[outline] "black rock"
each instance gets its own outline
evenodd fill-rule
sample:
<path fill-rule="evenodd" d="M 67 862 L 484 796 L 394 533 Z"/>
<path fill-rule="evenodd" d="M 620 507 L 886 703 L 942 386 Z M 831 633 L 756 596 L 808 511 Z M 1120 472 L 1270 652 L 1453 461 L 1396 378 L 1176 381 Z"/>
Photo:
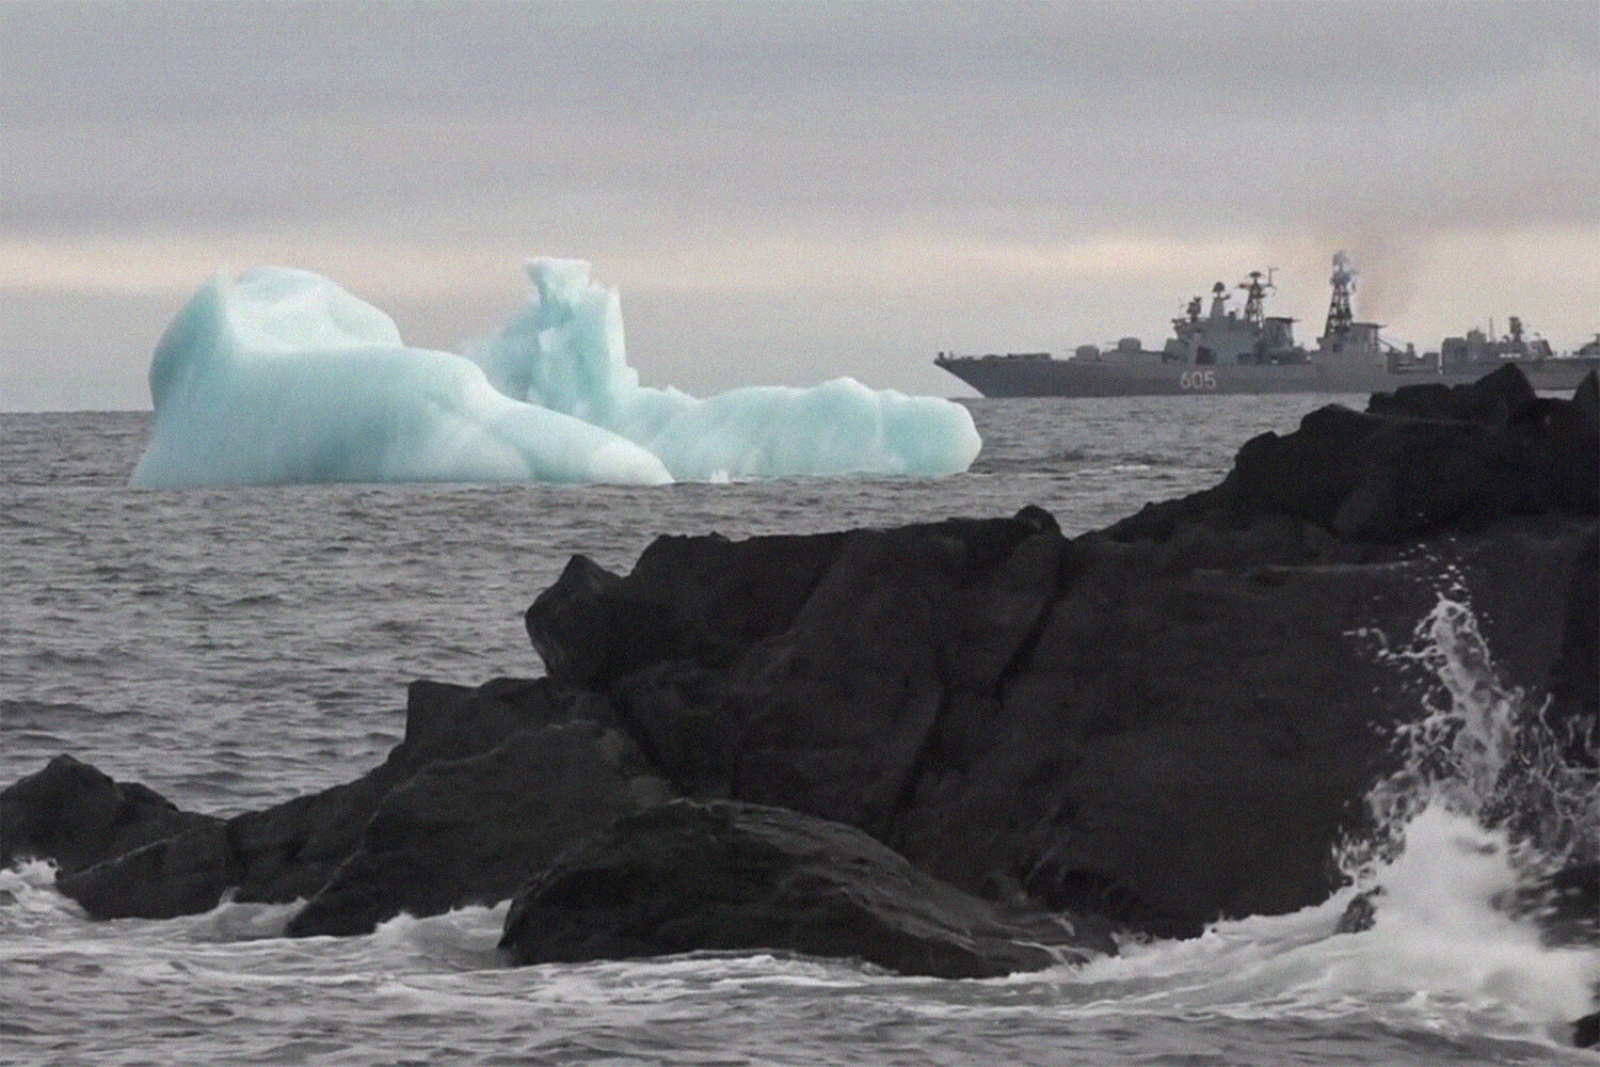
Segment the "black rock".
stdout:
<path fill-rule="evenodd" d="M 858 959 L 904 974 L 952 978 L 988 977 L 1080 960 L 1115 949 L 1104 927 L 1076 927 L 1065 920 L 1037 913 L 1014 917 L 915 870 L 901 857 L 854 829 L 778 809 L 723 802 L 704 804 L 680 801 L 627 817 L 569 851 L 528 883 L 513 901 L 500 947 L 514 964 L 627 958 L 707 950 L 764 950 Z"/>
<path fill-rule="evenodd" d="M 519 732 L 487 753 L 459 760 L 434 762 L 385 796 L 361 834 L 360 844 L 288 926 L 291 936 L 364 933 L 400 912 L 424 917 L 467 904 L 491 904 L 511 896 L 533 871 L 548 863 L 559 851 L 621 815 L 669 798 L 665 784 L 643 767 L 629 741 L 588 721 Z"/>
<path fill-rule="evenodd" d="M 517 733 L 567 719 L 572 705 L 555 694 L 549 682 L 497 679 L 474 689 L 425 681 L 414 682 L 409 689 L 405 738 L 381 765 L 355 781 L 230 819 L 226 830 L 241 873 L 237 899 L 252 902 L 279 903 L 315 897 L 363 844 L 368 826 L 390 793 L 433 764 L 459 760 L 491 751 Z M 471 894 L 459 903 L 477 901 Z"/>
<path fill-rule="evenodd" d="M 1335 928 L 1335 932 L 1344 934 L 1365 932 L 1374 926 L 1377 909 L 1377 900 L 1382 894 L 1381 888 L 1366 891 L 1355 896 L 1342 914 Z"/>
<path fill-rule="evenodd" d="M 1046 525 L 1017 519 L 855 531 L 821 549 L 790 537 L 781 545 L 673 538 L 673 557 L 695 562 L 691 604 L 678 609 L 663 599 L 671 583 L 649 576 L 655 637 L 628 630 L 629 657 L 586 681 L 654 765 L 685 795 L 782 807 L 861 828 L 934 876 L 994 900 L 1025 892 L 1049 907 L 1088 909 L 1160 937 L 1195 932 L 1214 918 L 1285 912 L 1320 902 L 1341 883 L 1331 852 L 1342 835 L 1362 829 L 1365 793 L 1392 765 L 1392 730 L 1419 709 L 1404 677 L 1358 636 L 1365 631 L 1403 636 L 1435 606 L 1444 559 L 1472 585 L 1510 682 L 1543 692 L 1562 647 L 1573 563 L 1593 533 L 1592 520 L 1503 520 L 1491 530 L 1401 547 L 1341 540 L 1309 519 L 1278 515 L 1222 522 L 1178 522 L 1167 539 L 1123 541 L 1101 533 L 1065 540 Z M 799 608 L 731 631 L 699 616 L 709 583 L 753 589 L 786 548 L 830 561 Z M 639 600 L 632 574 L 599 586 L 587 608 L 575 592 L 562 609 L 592 619 L 622 619 Z M 573 659 L 549 627 L 541 631 L 556 654 Z M 1580 677 L 1588 644 L 1578 641 L 1571 661 Z"/>
<path fill-rule="evenodd" d="M 1554 736 L 1563 741 L 1563 758 L 1568 765 L 1595 767 L 1600 760 L 1600 673 L 1595 669 L 1600 660 L 1600 534 L 1590 536 L 1570 568 L 1565 600 L 1565 615 L 1559 655 L 1551 670 L 1550 699 L 1542 714 Z"/>
<path fill-rule="evenodd" d="M 27 857 L 54 861 L 60 874 L 79 871 L 139 847 L 216 824 L 216 819 L 184 812 L 149 788 L 135 783 L 118 783 L 97 769 L 66 754 L 52 759 L 44 768 L 0 791 L 0 868 Z"/>
<path fill-rule="evenodd" d="M 7 863 L 27 855 L 51 859 L 59 865 L 58 887 L 93 916 L 162 918 L 210 910 L 228 890 L 241 902 L 283 903 L 315 897 L 363 845 L 368 826 L 389 794 L 426 769 L 488 752 L 513 735 L 605 708 L 553 688 L 547 680 L 497 679 L 474 689 L 422 681 L 411 685 L 405 738 L 384 763 L 357 780 L 225 820 L 180 811 L 144 786 L 120 783 L 66 755 L 0 793 L 0 833 Z M 448 900 L 439 909 L 483 899 L 484 878 L 463 877 L 456 899 L 435 877 L 426 894 L 417 882 L 417 899 Z M 526 867 L 489 879 L 505 897 L 526 874 Z M 374 898 L 374 913 L 380 919 L 393 915 Z"/>
<path fill-rule="evenodd" d="M 86 869 L 58 876 L 57 889 L 80 904 L 92 919 L 135 918 L 163 919 L 204 912 L 217 907 L 226 891 L 237 884 L 240 875 L 221 823 L 206 823 L 176 837 L 139 847 Z"/>
<path fill-rule="evenodd" d="M 1369 398 L 1368 412 L 1414 419 L 1466 421 L 1502 426 L 1526 419 L 1541 401 L 1520 368 L 1508 363 L 1472 383 L 1451 386 L 1437 383 L 1399 387 L 1391 393 L 1375 393 Z"/>
<path fill-rule="evenodd" d="M 1573 1025 L 1573 1042 L 1576 1047 L 1583 1048 L 1592 1048 L 1600 1046 L 1600 1011 L 1596 1011 L 1579 1018 Z"/>

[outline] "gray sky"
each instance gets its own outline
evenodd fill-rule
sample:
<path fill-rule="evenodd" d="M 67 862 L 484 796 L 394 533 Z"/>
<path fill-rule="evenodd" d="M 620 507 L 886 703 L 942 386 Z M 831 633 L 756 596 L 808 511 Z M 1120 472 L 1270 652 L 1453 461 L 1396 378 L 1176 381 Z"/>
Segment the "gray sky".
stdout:
<path fill-rule="evenodd" d="M 846 373 L 874 386 L 964 396 L 966 388 L 930 365 L 935 351 L 1057 351 L 1132 334 L 1157 344 L 1188 297 L 1257 268 L 1279 267 L 1271 313 L 1297 315 L 1303 341 L 1321 332 L 1331 254 L 1347 247 L 1361 272 L 1355 310 L 1420 348 L 1515 313 L 1564 350 L 1600 331 L 1600 2 L 1532 3 L 730 3 L 0 3 L 0 409 L 143 408 L 148 357 L 167 321 L 212 273 L 268 262 L 314 269 L 393 315 L 409 343 L 451 349 L 495 327 L 524 299 L 523 258 L 550 254 L 590 259 L 598 281 L 620 288 L 630 357 L 645 382 L 703 393 L 746 383 L 806 384 Z"/>

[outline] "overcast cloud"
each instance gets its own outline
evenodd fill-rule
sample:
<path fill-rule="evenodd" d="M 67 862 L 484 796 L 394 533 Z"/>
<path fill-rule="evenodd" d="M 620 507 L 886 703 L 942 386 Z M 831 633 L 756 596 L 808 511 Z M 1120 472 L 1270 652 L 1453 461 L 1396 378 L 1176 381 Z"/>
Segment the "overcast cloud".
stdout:
<path fill-rule="evenodd" d="M 965 388 L 930 366 L 934 350 L 1058 350 L 1135 333 L 1155 343 L 1188 296 L 1257 268 L 1280 267 L 1275 312 L 1300 316 L 1303 339 L 1320 331 L 1331 253 L 1348 247 L 1362 271 L 1356 311 L 1387 323 L 1392 339 L 1434 348 L 1442 336 L 1517 314 L 1564 349 L 1600 330 L 1600 3 L 550 4 L 0 3 L 0 408 L 148 407 L 144 370 L 163 325 L 210 273 L 268 261 L 319 270 L 392 314 L 412 343 L 451 348 L 491 328 L 523 298 L 520 259 L 545 253 L 591 259 L 598 279 L 621 288 L 631 357 L 645 381 L 703 392 L 749 382 L 807 383 L 846 373 L 873 385 L 961 395 Z"/>

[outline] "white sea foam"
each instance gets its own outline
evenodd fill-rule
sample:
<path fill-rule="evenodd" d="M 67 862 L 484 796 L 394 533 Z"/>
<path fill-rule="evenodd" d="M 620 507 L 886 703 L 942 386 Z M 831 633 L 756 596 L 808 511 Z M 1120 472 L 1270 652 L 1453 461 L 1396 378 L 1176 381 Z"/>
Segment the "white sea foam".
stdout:
<path fill-rule="evenodd" d="M 212 911 L 176 921 L 187 926 L 187 936 L 197 941 L 230 942 L 282 937 L 289 921 L 304 908 L 306 901 L 302 900 L 281 904 L 239 903 L 232 901 L 230 892 Z"/>
<path fill-rule="evenodd" d="M 1371 840 L 1351 843 L 1343 854 L 1353 883 L 1324 904 L 1290 915 L 1216 923 L 1198 939 L 1127 946 L 1123 954 L 1057 974 L 1064 995 L 1085 998 L 1077 1011 L 1109 1015 L 1198 1011 L 1236 1018 L 1349 1018 L 1465 1040 L 1484 1034 L 1556 1048 L 1570 1043 L 1570 1021 L 1595 1009 L 1600 953 L 1594 946 L 1548 947 L 1531 921 L 1509 915 L 1501 904 L 1518 885 L 1596 844 L 1595 772 L 1563 763 L 1560 743 L 1522 692 L 1504 684 L 1470 605 L 1457 586 L 1398 645 L 1380 643 L 1381 654 L 1399 668 L 1418 672 L 1421 715 L 1399 735 L 1401 767 L 1374 788 L 1369 801 L 1378 827 Z M 1340 917 L 1357 894 L 1375 894 L 1374 924 L 1358 934 L 1335 933 Z"/>
<path fill-rule="evenodd" d="M 0 870 L 0 930 L 14 933 L 40 927 L 49 927 L 59 922 L 82 920 L 84 912 L 74 901 L 59 894 L 55 888 L 56 867 L 53 862 L 29 859 L 20 862 L 8 869 Z"/>
<path fill-rule="evenodd" d="M 1435 606 L 1400 644 L 1381 643 L 1376 654 L 1418 679 L 1422 714 L 1398 731 L 1399 768 L 1375 787 L 1368 798 L 1377 832 L 1367 841 L 1353 843 L 1344 858 L 1345 869 L 1360 880 L 1376 860 L 1393 855 L 1407 828 L 1427 809 L 1438 808 L 1484 828 L 1505 829 L 1507 835 L 1501 846 L 1523 870 L 1595 859 L 1600 851 L 1600 774 L 1594 767 L 1573 765 L 1562 755 L 1572 742 L 1546 720 L 1544 704 L 1504 682 L 1465 591 L 1456 579 L 1440 596 Z"/>
<path fill-rule="evenodd" d="M 1382 651 L 1389 661 L 1422 677 L 1422 714 L 1398 733 L 1400 768 L 1374 788 L 1368 800 L 1377 826 L 1372 839 L 1349 848 L 1344 858 L 1359 891 L 1371 893 L 1376 908 L 1372 929 L 1355 937 L 1375 945 L 1370 975 L 1357 963 L 1342 969 L 1367 981 L 1380 976 L 1423 1000 L 1445 998 L 1470 1011 L 1508 1008 L 1560 1031 L 1567 1021 L 1593 1010 L 1600 955 L 1594 946 L 1547 948 L 1531 921 L 1508 914 L 1503 905 L 1519 887 L 1568 862 L 1591 860 L 1600 844 L 1600 778 L 1593 767 L 1570 764 L 1563 756 L 1567 740 L 1549 726 L 1542 704 L 1504 682 L 1459 577 L 1448 571 L 1449 585 L 1406 641 Z"/>
<path fill-rule="evenodd" d="M 504 962 L 496 950 L 510 901 L 504 901 L 493 907 L 465 906 L 437 916 L 419 917 L 403 913 L 382 923 L 372 936 L 373 951 L 386 959 L 411 961 L 426 960 L 457 970 L 500 967 Z"/>

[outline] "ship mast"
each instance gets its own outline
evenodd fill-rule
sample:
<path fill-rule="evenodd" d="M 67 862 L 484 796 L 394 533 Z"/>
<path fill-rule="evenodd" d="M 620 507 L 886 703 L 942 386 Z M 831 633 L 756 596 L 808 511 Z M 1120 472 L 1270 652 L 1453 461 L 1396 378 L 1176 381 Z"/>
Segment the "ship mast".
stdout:
<path fill-rule="evenodd" d="M 1244 320 L 1259 327 L 1264 321 L 1264 298 L 1267 291 L 1275 288 L 1272 278 L 1272 273 L 1277 268 L 1268 268 L 1264 282 L 1262 271 L 1251 271 L 1248 275 L 1248 281 L 1239 284 L 1239 288 L 1246 290 L 1247 298 L 1244 310 Z"/>
<path fill-rule="evenodd" d="M 1340 339 L 1349 333 L 1353 320 L 1351 297 L 1356 273 L 1346 252 L 1340 250 L 1333 258 L 1333 272 L 1330 280 L 1333 290 L 1323 337 L 1330 339 Z"/>

